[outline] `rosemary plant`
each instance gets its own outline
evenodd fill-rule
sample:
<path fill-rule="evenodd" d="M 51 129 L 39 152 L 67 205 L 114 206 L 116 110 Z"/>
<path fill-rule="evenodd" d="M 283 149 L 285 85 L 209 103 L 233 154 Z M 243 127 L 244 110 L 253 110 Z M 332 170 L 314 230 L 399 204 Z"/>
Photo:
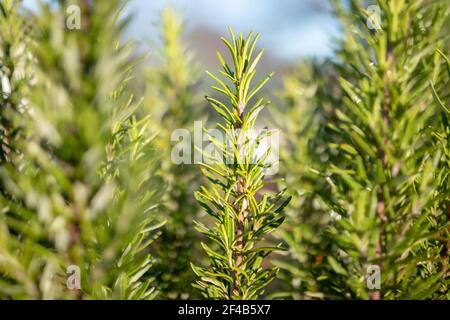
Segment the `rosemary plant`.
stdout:
<path fill-rule="evenodd" d="M 31 61 L 30 44 L 33 40 L 33 31 L 29 22 L 27 22 L 21 10 L 24 11 L 19 2 L 12 0 L 5 0 L 0 2 L 0 164 L 6 161 L 10 162 L 15 160 L 18 155 L 16 143 L 21 138 L 22 130 L 22 119 L 27 115 L 27 98 L 31 81 L 31 78 L 29 70 Z"/>
<path fill-rule="evenodd" d="M 436 197 L 440 194 L 439 178 L 442 156 L 432 148 L 428 128 L 436 123 L 438 112 L 433 106 L 433 96 L 428 84 L 441 65 L 433 52 L 442 45 L 441 30 L 448 13 L 443 3 L 423 1 L 377 1 L 379 21 L 372 21 L 373 14 L 363 1 L 352 0 L 348 9 L 338 1 L 333 1 L 344 28 L 344 36 L 337 54 L 338 60 L 335 67 L 339 74 L 338 81 L 342 96 L 332 118 L 327 122 L 324 131 L 330 150 L 330 157 L 323 175 L 329 182 L 330 194 L 323 197 L 335 220 L 326 233 L 337 247 L 335 253 L 329 254 L 326 261 L 333 271 L 326 278 L 334 292 L 330 293 L 330 297 L 373 299 L 423 299 L 429 297 L 446 296 L 446 276 L 437 268 L 442 244 L 438 239 L 445 229 L 445 213 L 442 206 L 436 206 Z M 370 282 L 377 277 L 379 282 Z"/>
<path fill-rule="evenodd" d="M 227 142 L 218 140 L 210 135 L 210 140 L 217 148 L 219 157 L 204 153 L 205 159 L 200 165 L 204 174 L 209 181 L 208 187 L 203 186 L 195 195 L 200 204 L 216 222 L 212 228 L 197 222 L 196 229 L 208 238 L 212 244 L 201 243 L 210 261 L 210 266 L 204 268 L 192 265 L 193 270 L 200 279 L 194 285 L 206 298 L 223 299 L 255 299 L 263 294 L 265 286 L 273 279 L 277 272 L 276 268 L 262 268 L 263 259 L 271 252 L 280 247 L 262 247 L 264 237 L 279 226 L 285 220 L 281 210 L 288 204 L 290 197 L 284 197 L 284 190 L 274 194 L 262 191 L 265 186 L 265 170 L 269 165 L 266 160 L 271 150 L 267 149 L 261 157 L 257 157 L 256 148 L 264 137 L 270 136 L 273 132 L 261 133 L 251 140 L 251 135 L 257 116 L 268 103 L 262 98 L 250 105 L 251 101 L 273 75 L 267 75 L 254 86 L 251 85 L 256 72 L 256 67 L 263 54 L 263 49 L 253 57 L 255 46 L 259 36 L 250 33 L 245 40 L 241 33 L 237 38 L 230 28 L 231 41 L 221 38 L 229 50 L 233 63 L 233 69 L 227 64 L 221 54 L 217 53 L 223 69 L 219 72 L 226 80 L 207 72 L 218 84 L 212 88 L 227 98 L 227 104 L 212 97 L 206 97 L 224 123 L 217 123 L 218 129 L 226 138 Z"/>
<path fill-rule="evenodd" d="M 156 173 L 158 164 L 153 145 L 153 136 L 148 127 L 148 118 L 136 119 L 136 110 L 139 106 L 130 92 L 127 84 L 132 67 L 133 46 L 121 44 L 120 37 L 126 24 L 121 18 L 123 3 L 119 0 L 107 2 L 97 0 L 88 2 L 78 1 L 81 13 L 82 30 L 67 30 L 65 25 L 66 1 L 42 5 L 36 20 L 38 33 L 32 52 L 33 59 L 32 68 L 36 83 L 29 91 L 29 111 L 21 123 L 23 137 L 16 143 L 21 162 L 5 161 L 0 166 L 0 299 L 152 299 L 157 293 L 152 272 L 153 256 L 149 254 L 149 247 L 163 222 L 159 221 L 156 214 L 162 189 L 161 179 Z M 9 27 L 0 22 L 0 35 L 8 32 Z M 14 99 L 26 93 L 15 87 Z M 8 46 L 2 41 L 2 53 Z"/>
<path fill-rule="evenodd" d="M 164 205 L 163 213 L 167 222 L 163 229 L 157 245 L 153 250 L 158 253 L 158 259 L 155 267 L 160 294 L 159 298 L 179 299 L 198 298 L 197 291 L 190 284 L 195 276 L 189 266 L 194 257 L 200 257 L 197 253 L 201 250 L 198 239 L 199 235 L 195 232 L 193 221 L 201 209 L 192 195 L 200 186 L 200 173 L 194 166 L 187 164 L 175 164 L 171 159 L 171 135 L 174 130 L 181 128 L 192 130 L 191 126 L 198 118 L 203 108 L 199 107 L 201 99 L 198 88 L 200 70 L 193 58 L 193 54 L 186 48 L 182 40 L 184 21 L 177 11 L 169 7 L 161 13 L 160 31 L 161 45 L 157 51 L 158 66 L 151 66 L 146 71 L 146 85 L 143 103 L 144 111 L 150 114 L 152 122 L 151 127 L 159 133 L 155 138 L 155 145 L 159 148 L 161 157 L 161 169 L 168 188 L 164 193 L 162 201 Z"/>

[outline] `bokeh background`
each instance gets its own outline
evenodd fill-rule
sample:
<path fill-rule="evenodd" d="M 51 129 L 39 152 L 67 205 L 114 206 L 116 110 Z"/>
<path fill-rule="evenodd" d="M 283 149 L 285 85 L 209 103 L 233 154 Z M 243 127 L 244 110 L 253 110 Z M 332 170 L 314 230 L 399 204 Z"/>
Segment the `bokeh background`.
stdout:
<path fill-rule="evenodd" d="M 127 36 L 137 40 L 141 51 L 152 50 L 154 45 L 159 41 L 157 24 L 162 10 L 169 6 L 173 8 L 185 18 L 185 28 L 184 41 L 195 54 L 197 59 L 206 66 L 216 66 L 215 50 L 221 45 L 220 36 L 226 34 L 228 25 L 237 31 L 246 33 L 253 30 L 262 34 L 259 46 L 268 49 L 264 63 L 268 66 L 273 65 L 275 69 L 282 70 L 295 63 L 300 59 L 310 57 L 321 59 L 331 57 L 333 53 L 333 39 L 338 38 L 340 34 L 340 29 L 337 21 L 332 15 L 329 3 L 325 0 L 283 0 L 281 5 L 279 0 L 223 0 L 217 1 L 199 0 L 131 0 L 126 9 L 126 13 L 133 15 L 127 32 Z M 37 8 L 38 0 L 23 0 L 26 7 L 33 9 Z"/>

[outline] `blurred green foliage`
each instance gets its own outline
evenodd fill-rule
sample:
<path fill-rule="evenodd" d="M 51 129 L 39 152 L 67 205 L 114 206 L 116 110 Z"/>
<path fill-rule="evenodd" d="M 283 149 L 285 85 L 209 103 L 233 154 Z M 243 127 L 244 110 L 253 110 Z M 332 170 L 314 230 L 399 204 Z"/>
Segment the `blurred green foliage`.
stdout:
<path fill-rule="evenodd" d="M 0 170 L 2 193 L 0 199 L 0 251 L 1 297 L 16 298 L 50 299 L 61 298 L 106 299 L 146 299 L 154 297 L 157 291 L 153 283 L 154 277 L 148 272 L 154 261 L 147 249 L 161 223 L 156 214 L 163 186 L 159 177 L 155 174 L 157 162 L 147 118 L 136 120 L 134 114 L 139 106 L 126 88 L 130 70 L 131 43 L 121 45 L 119 39 L 125 25 L 119 21 L 120 1 L 95 1 L 88 5 L 80 1 L 82 30 L 66 31 L 65 18 L 66 1 L 60 1 L 56 7 L 43 4 L 36 20 L 36 33 L 27 49 L 33 58 L 31 74 L 36 82 L 29 91 L 29 104 L 23 115 L 21 123 L 23 133 L 15 142 L 19 159 L 2 163 Z M 80 268 L 81 290 L 69 290 L 66 286 L 66 270 L 71 264 Z M 17 14 L 6 2 L 1 3 L 6 14 Z M 13 59 L 12 64 L 21 62 Z"/>
<path fill-rule="evenodd" d="M 198 237 L 194 229 L 193 220 L 198 217 L 199 209 L 192 193 L 200 187 L 200 171 L 193 164 L 175 164 L 172 160 L 172 132 L 177 129 L 186 129 L 192 133 L 194 122 L 202 120 L 202 103 L 199 97 L 200 68 L 193 60 L 193 54 L 186 49 L 182 41 L 183 23 L 181 16 L 172 8 L 167 8 L 162 12 L 159 26 L 162 44 L 155 53 L 159 61 L 158 65 L 146 68 L 144 74 L 146 79 L 142 111 L 151 115 L 152 127 L 158 133 L 155 139 L 155 144 L 161 154 L 161 172 L 168 187 L 162 198 L 163 204 L 163 214 L 167 222 L 162 231 L 162 235 L 154 250 L 158 257 L 155 269 L 157 273 L 158 286 L 161 291 L 160 298 L 183 299 L 200 297 L 191 285 L 195 278 L 190 268 L 190 262 L 198 260 L 200 250 Z"/>

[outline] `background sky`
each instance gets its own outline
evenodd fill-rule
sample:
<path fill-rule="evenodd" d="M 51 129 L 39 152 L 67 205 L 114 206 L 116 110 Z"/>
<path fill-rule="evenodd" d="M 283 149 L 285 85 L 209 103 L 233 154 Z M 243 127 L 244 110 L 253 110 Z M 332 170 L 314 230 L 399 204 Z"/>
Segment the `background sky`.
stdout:
<path fill-rule="evenodd" d="M 167 6 L 172 6 L 183 15 L 186 23 L 186 34 L 188 38 L 193 38 L 194 45 L 204 47 L 208 45 L 208 41 L 216 36 L 227 34 L 227 27 L 231 26 L 236 32 L 246 32 L 253 30 L 261 33 L 260 46 L 266 48 L 267 54 L 274 58 L 288 63 L 304 57 L 316 57 L 321 58 L 331 56 L 332 52 L 332 38 L 339 35 L 337 23 L 329 12 L 329 7 L 326 0 L 131 0 L 126 11 L 134 15 L 127 34 L 136 39 L 144 46 L 148 46 L 150 40 L 158 39 L 156 26 L 161 10 Z M 25 5 L 31 8 L 35 8 L 39 0 L 24 0 Z M 204 33 L 209 34 L 208 38 Z"/>
<path fill-rule="evenodd" d="M 338 35 L 338 25 L 329 12 L 329 7 L 326 0 L 131 0 L 128 11 L 136 14 L 129 31 L 138 38 L 142 39 L 156 32 L 154 24 L 163 8 L 169 5 L 175 8 L 185 16 L 187 32 L 204 28 L 221 35 L 226 34 L 228 25 L 232 27 L 236 32 L 241 31 L 245 33 L 254 30 L 262 34 L 260 45 L 266 48 L 270 54 L 278 58 L 290 60 L 307 56 L 323 57 L 331 55 L 331 38 Z"/>

